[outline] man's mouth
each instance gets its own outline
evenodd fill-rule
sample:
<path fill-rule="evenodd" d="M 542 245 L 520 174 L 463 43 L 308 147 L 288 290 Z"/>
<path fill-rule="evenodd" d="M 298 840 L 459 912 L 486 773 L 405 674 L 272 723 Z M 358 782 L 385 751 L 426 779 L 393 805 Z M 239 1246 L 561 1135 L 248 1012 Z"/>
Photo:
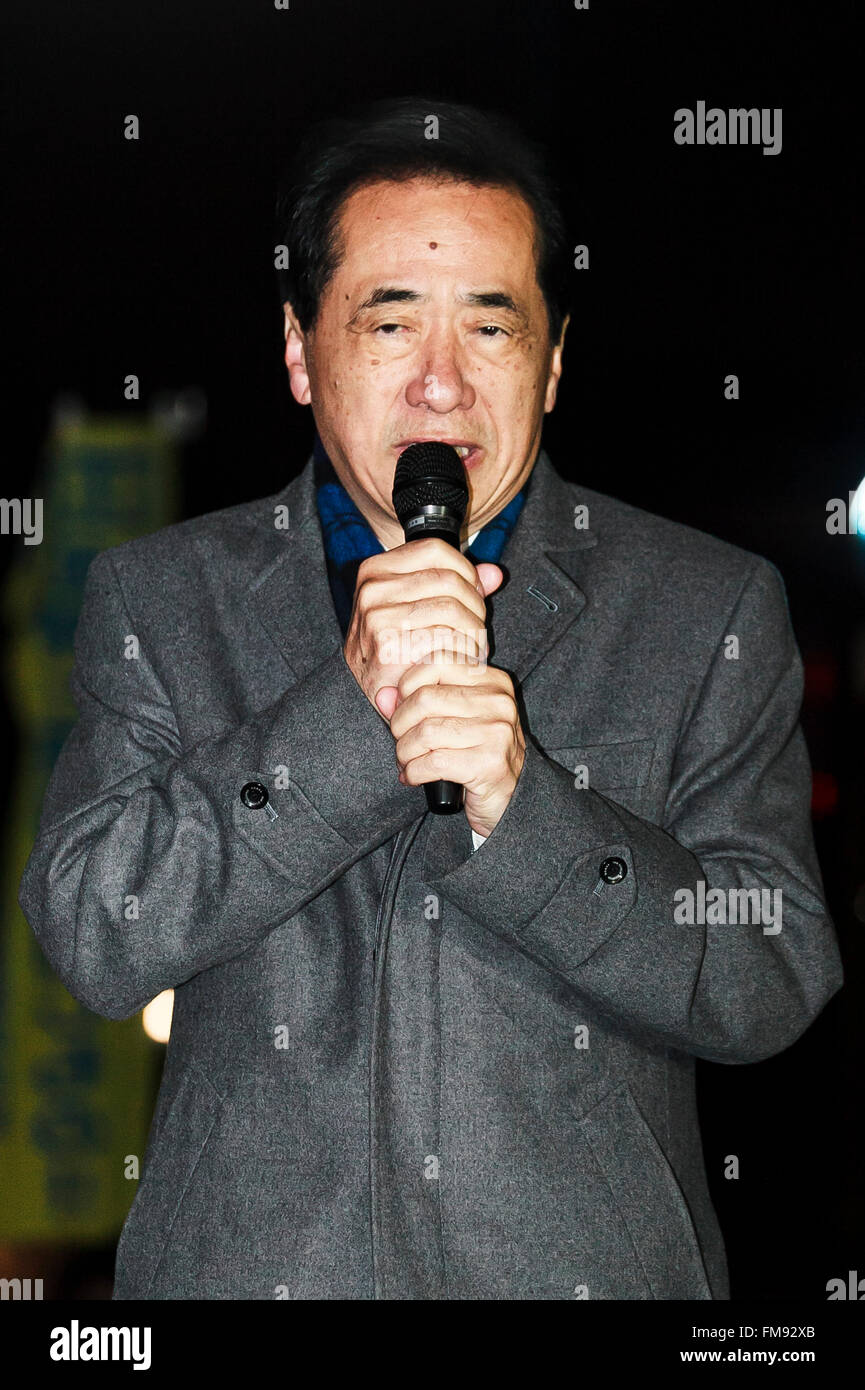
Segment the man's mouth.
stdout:
<path fill-rule="evenodd" d="M 432 437 L 420 437 L 401 441 L 395 448 L 399 456 L 410 444 L 436 442 L 449 445 L 455 448 L 463 461 L 464 465 L 467 470 L 477 465 L 481 460 L 485 452 L 483 447 L 470 440 L 450 438 Z"/>

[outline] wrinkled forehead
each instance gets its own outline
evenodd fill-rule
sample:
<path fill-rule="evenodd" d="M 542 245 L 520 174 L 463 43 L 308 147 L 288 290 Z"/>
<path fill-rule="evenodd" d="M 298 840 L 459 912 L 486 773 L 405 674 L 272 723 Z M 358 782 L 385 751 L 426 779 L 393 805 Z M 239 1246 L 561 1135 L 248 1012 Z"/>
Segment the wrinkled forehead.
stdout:
<path fill-rule="evenodd" d="M 337 270 L 346 282 L 370 274 L 417 274 L 422 277 L 437 273 L 488 280 L 491 272 L 527 294 L 536 291 L 537 241 L 533 212 L 524 198 L 515 190 L 494 185 L 476 185 L 453 179 L 376 180 L 350 191 L 340 208 L 336 226 Z"/>

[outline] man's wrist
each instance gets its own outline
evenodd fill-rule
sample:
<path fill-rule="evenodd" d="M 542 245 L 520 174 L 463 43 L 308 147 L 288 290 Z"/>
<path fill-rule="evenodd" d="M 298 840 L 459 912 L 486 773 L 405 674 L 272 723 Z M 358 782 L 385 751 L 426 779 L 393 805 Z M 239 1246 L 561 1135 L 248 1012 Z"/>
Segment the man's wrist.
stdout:
<path fill-rule="evenodd" d="M 573 864 L 596 847 L 627 842 L 627 829 L 609 803 L 588 789 L 575 790 L 571 774 L 547 758 L 529 738 L 520 778 L 506 809 L 489 836 L 484 854 L 460 858 L 451 839 L 438 826 L 432 825 L 425 852 L 424 877 L 432 889 L 487 926 L 511 934 L 518 933 L 544 907 L 573 868 Z"/>

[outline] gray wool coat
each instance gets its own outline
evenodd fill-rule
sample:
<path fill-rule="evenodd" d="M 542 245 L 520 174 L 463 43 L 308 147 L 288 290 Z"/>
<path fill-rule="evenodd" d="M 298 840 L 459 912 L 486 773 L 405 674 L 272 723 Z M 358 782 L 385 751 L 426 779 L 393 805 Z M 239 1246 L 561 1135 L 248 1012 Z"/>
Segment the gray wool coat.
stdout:
<path fill-rule="evenodd" d="M 466 817 L 428 815 L 423 789 L 398 783 L 392 734 L 350 675 L 329 590 L 311 464 L 278 494 L 186 521 L 96 555 L 87 575 L 72 684 L 80 717 L 56 762 L 19 901 L 47 957 L 71 994 L 99 1015 L 122 1020 L 169 986 L 175 989 L 173 1026 L 140 1182 L 117 1249 L 115 1299 L 728 1299 L 725 1250 L 707 1184 L 695 1102 L 694 1058 L 739 1065 L 774 1056 L 799 1038 L 843 981 L 809 828 L 810 766 L 800 727 L 801 668 L 779 572 L 761 557 L 561 479 L 542 450 L 526 504 L 502 558 L 510 577 L 489 601 L 491 661 L 514 676 L 527 743 L 525 765 L 504 816 L 475 853 Z M 781 928 L 699 910 L 701 890 L 780 889 Z M 265 805 L 241 791 L 252 782 L 266 787 Z M 692 921 L 682 921 L 683 889 L 693 893 Z M 575 529 L 575 506 L 588 506 L 588 527 Z M 139 638 L 138 659 L 124 658 L 129 633 Z"/>

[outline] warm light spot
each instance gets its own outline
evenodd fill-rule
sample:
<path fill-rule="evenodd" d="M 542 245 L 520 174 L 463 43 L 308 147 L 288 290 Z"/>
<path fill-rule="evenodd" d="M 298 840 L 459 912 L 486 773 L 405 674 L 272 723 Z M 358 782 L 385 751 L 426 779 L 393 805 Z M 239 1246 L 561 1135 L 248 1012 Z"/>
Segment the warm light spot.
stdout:
<path fill-rule="evenodd" d="M 142 1024 L 147 1035 L 156 1042 L 167 1043 L 169 1039 L 172 1019 L 174 993 L 171 988 L 162 992 L 146 1006 L 142 1013 Z"/>

